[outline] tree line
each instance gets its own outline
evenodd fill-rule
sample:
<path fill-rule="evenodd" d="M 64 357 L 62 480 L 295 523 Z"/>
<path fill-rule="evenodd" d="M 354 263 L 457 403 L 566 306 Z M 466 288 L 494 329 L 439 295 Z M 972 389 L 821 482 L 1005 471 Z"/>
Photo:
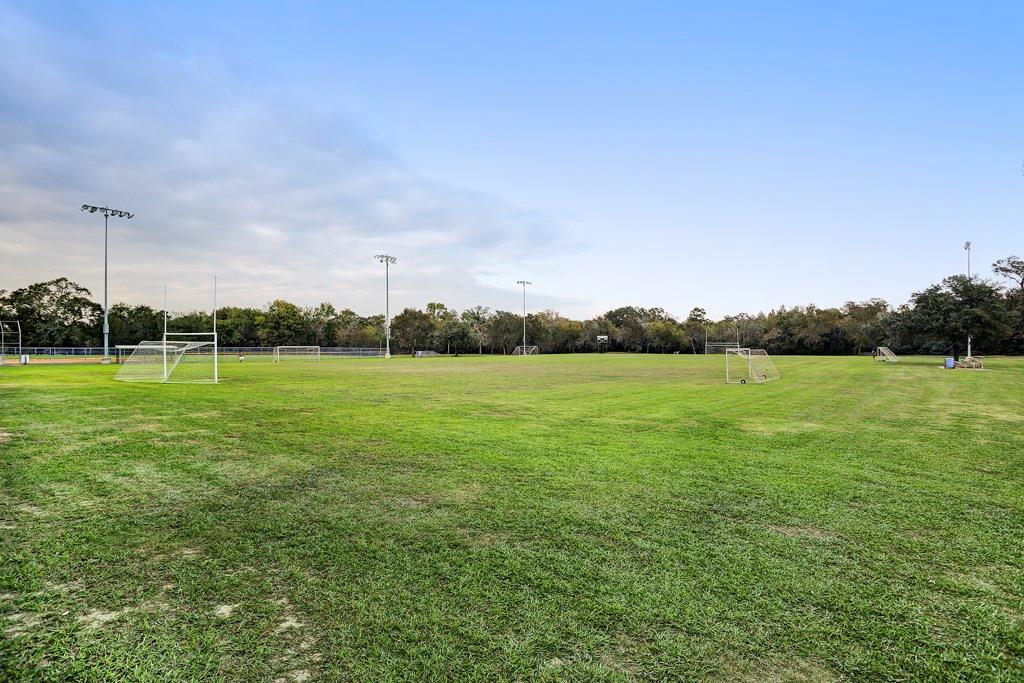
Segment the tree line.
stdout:
<path fill-rule="evenodd" d="M 913 294 L 910 301 L 894 308 L 881 299 L 847 303 L 838 309 L 809 306 L 781 307 L 766 313 L 732 315 L 713 321 L 701 307 L 693 308 L 685 319 L 675 319 L 662 308 L 620 307 L 588 320 L 574 320 L 549 310 L 526 316 L 527 343 L 539 346 L 542 353 L 613 351 L 660 353 L 702 353 L 705 341 L 738 341 L 741 345 L 765 349 L 774 354 L 858 354 L 885 345 L 900 353 L 964 353 L 969 335 L 978 354 L 1024 354 L 1024 259 L 1011 256 L 992 264 L 998 280 L 954 275 Z M 339 310 L 329 302 L 306 308 L 284 300 L 275 300 L 263 308 L 223 307 L 216 312 L 221 346 L 309 345 L 347 347 L 381 347 L 384 343 L 384 315 L 362 316 L 347 308 Z M 509 353 L 522 342 L 522 315 L 478 306 L 459 312 L 435 301 L 422 310 L 408 307 L 393 317 L 391 341 L 393 353 L 432 350 L 442 353 Z M 19 319 L 25 346 L 96 346 L 102 343 L 102 309 L 89 290 L 63 277 L 10 291 L 0 290 L 0 320 Z M 148 306 L 119 303 L 110 307 L 111 344 L 133 344 L 162 337 L 164 313 Z M 208 331 L 213 327 L 209 311 L 169 314 L 169 331 Z"/>

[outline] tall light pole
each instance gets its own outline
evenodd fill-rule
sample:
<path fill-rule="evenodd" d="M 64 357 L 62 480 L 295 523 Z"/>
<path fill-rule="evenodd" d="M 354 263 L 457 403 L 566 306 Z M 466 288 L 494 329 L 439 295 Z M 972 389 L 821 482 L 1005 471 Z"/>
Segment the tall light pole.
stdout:
<path fill-rule="evenodd" d="M 389 266 L 397 262 L 397 258 L 393 256 L 385 254 L 377 254 L 374 258 L 385 265 L 386 277 L 386 320 L 385 327 L 386 345 L 385 358 L 390 358 L 390 326 L 389 303 Z"/>
<path fill-rule="evenodd" d="M 967 241 L 964 245 L 964 249 L 967 253 L 967 274 L 969 283 L 971 279 L 971 262 L 970 258 L 971 254 L 971 242 Z M 972 358 L 972 336 L 969 332 L 967 343 L 967 358 Z"/>
<path fill-rule="evenodd" d="M 526 334 L 526 289 L 527 285 L 532 285 L 532 282 L 524 280 L 519 280 L 516 284 L 521 284 L 523 288 L 523 355 L 527 355 L 526 343 L 527 339 Z"/>
<path fill-rule="evenodd" d="M 108 220 L 111 216 L 119 218 L 130 219 L 135 215 L 127 211 L 83 204 L 80 210 L 92 213 L 100 212 L 104 217 L 104 300 L 103 304 L 104 312 L 103 329 L 104 341 L 103 364 L 109 364 L 111 360 L 109 354 L 109 318 L 108 295 Z"/>

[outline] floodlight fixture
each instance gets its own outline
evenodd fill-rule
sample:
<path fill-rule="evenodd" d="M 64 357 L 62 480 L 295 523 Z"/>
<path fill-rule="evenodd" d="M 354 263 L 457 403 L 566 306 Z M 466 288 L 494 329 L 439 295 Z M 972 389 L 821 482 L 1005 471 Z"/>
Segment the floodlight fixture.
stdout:
<path fill-rule="evenodd" d="M 377 261 L 385 265 L 386 277 L 386 302 L 385 311 L 386 315 L 385 328 L 386 347 L 385 358 L 390 358 L 390 325 L 389 302 L 389 267 L 397 262 L 397 258 L 387 254 L 378 254 L 374 256 Z"/>
<path fill-rule="evenodd" d="M 104 217 L 104 301 L 103 305 L 104 311 L 103 331 L 104 339 L 104 350 L 102 362 L 108 365 L 111 361 L 109 354 L 109 318 L 108 295 L 108 221 L 110 217 L 129 219 L 133 218 L 134 214 L 124 210 L 114 209 L 107 207 L 100 207 L 86 204 L 82 204 L 80 210 L 95 213 L 100 212 Z"/>

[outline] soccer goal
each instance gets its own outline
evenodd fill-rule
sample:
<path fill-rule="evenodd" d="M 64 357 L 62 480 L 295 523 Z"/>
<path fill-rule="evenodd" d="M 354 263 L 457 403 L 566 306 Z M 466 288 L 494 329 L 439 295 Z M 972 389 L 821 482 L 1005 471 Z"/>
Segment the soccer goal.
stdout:
<path fill-rule="evenodd" d="M 320 361 L 320 346 L 276 346 L 274 352 L 274 362 L 280 362 L 284 360 L 296 360 L 316 362 Z"/>
<path fill-rule="evenodd" d="M 726 352 L 726 383 L 762 383 L 780 378 L 780 374 L 765 349 L 734 348 L 728 348 Z"/>
<path fill-rule="evenodd" d="M 8 356 L 14 356 L 14 364 L 20 363 L 22 350 L 22 336 L 20 322 L 16 320 L 12 320 L 8 321 L 0 320 L 0 367 L 8 362 Z"/>
<path fill-rule="evenodd" d="M 888 347 L 882 346 L 877 348 L 876 355 L 876 361 L 883 362 L 898 362 L 898 357 Z"/>
<path fill-rule="evenodd" d="M 114 379 L 130 382 L 182 383 L 218 383 L 217 333 L 167 333 L 161 341 L 144 341 L 135 346 L 131 353 L 120 366 Z"/>
<path fill-rule="evenodd" d="M 539 346 L 521 346 L 516 346 L 511 355 L 539 355 Z"/>
<path fill-rule="evenodd" d="M 712 342 L 706 341 L 704 354 L 721 354 L 726 352 L 731 349 L 739 349 L 740 345 L 738 341 L 728 342 Z"/>

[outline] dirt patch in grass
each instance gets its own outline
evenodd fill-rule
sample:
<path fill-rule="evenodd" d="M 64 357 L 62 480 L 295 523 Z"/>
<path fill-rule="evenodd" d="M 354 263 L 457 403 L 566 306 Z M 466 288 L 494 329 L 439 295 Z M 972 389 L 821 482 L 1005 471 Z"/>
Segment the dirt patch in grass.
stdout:
<path fill-rule="evenodd" d="M 93 610 L 78 617 L 77 620 L 82 623 L 87 628 L 98 628 L 118 619 L 125 614 L 126 610 L 122 610 L 110 612 L 101 610 Z"/>
<path fill-rule="evenodd" d="M 837 683 L 844 679 L 817 659 L 813 658 L 794 658 L 783 661 L 765 662 L 754 662 L 744 661 L 730 663 L 720 669 L 719 676 L 714 680 L 744 683 Z"/>
<path fill-rule="evenodd" d="M 415 495 L 413 496 L 403 496 L 392 499 L 393 504 L 397 507 L 402 508 L 425 508 L 434 505 L 437 501 L 437 497 L 430 495 Z"/>
<path fill-rule="evenodd" d="M 12 440 L 16 435 L 10 432 L 0 431 L 0 444 L 6 443 Z"/>
<path fill-rule="evenodd" d="M 768 529 L 776 534 L 788 537 L 799 538 L 812 538 L 825 540 L 829 540 L 835 538 L 826 531 L 809 526 L 768 525 Z"/>
<path fill-rule="evenodd" d="M 318 640 L 307 625 L 308 620 L 300 614 L 286 597 L 271 600 L 271 603 L 282 608 L 282 618 L 272 633 L 281 641 L 285 649 L 284 654 L 274 658 L 274 662 L 286 671 L 273 679 L 277 683 L 299 683 L 310 680 L 319 672 L 319 663 L 323 660 L 318 648 Z"/>
<path fill-rule="evenodd" d="M 41 623 L 40 615 L 30 612 L 13 613 L 4 617 L 9 625 L 4 631 L 7 636 L 14 636 L 30 632 Z"/>
<path fill-rule="evenodd" d="M 24 514 L 36 517 L 45 517 L 50 515 L 49 511 L 31 504 L 23 504 L 17 508 L 18 511 Z"/>
<path fill-rule="evenodd" d="M 42 593 L 50 592 L 51 593 L 60 593 L 67 594 L 76 593 L 85 590 L 86 586 L 81 580 L 73 580 L 71 581 L 62 583 L 58 582 L 44 582 Z"/>
<path fill-rule="evenodd" d="M 220 618 L 228 618 L 232 616 L 237 606 L 236 604 L 224 604 L 216 607 L 213 611 L 214 615 Z"/>

